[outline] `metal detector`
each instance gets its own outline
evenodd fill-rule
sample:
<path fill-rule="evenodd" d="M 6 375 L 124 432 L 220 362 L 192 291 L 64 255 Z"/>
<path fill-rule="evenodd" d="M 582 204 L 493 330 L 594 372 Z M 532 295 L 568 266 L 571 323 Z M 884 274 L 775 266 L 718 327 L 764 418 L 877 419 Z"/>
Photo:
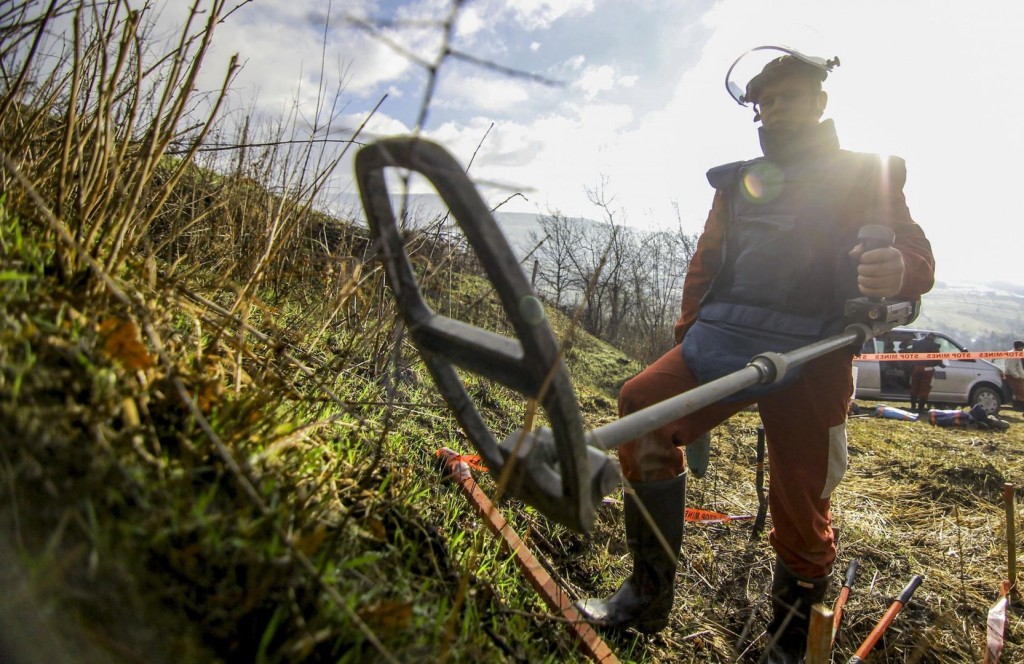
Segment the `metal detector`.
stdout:
<path fill-rule="evenodd" d="M 853 322 L 841 333 L 786 353 L 765 352 L 751 359 L 747 367 L 585 433 L 582 416 L 557 342 L 538 299 L 486 204 L 460 165 L 442 146 L 422 138 L 400 137 L 378 141 L 361 148 L 355 159 L 356 176 L 367 219 L 385 274 L 411 336 L 442 395 L 493 476 L 506 482 L 506 490 L 539 510 L 543 515 L 576 531 L 588 532 L 594 524 L 596 509 L 620 481 L 618 463 L 605 452 L 751 386 L 780 382 L 789 369 L 851 344 L 859 348 L 866 340 L 916 318 L 918 302 L 860 299 L 847 301 L 846 316 Z M 467 239 L 495 289 L 518 339 L 513 339 L 433 312 L 422 296 L 393 207 L 385 177 L 386 168 L 404 169 L 422 174 L 433 184 Z M 541 404 L 551 425 L 531 432 L 517 429 L 498 444 L 456 372 L 456 367 L 502 384 Z M 868 249 L 891 245 L 894 235 L 890 227 L 873 225 L 862 228 L 860 238 Z"/>

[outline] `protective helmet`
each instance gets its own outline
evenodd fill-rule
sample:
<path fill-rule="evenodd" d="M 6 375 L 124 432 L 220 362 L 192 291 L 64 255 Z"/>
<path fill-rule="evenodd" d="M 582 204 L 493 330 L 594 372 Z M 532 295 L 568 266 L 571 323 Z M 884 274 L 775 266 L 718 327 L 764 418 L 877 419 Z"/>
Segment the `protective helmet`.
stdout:
<path fill-rule="evenodd" d="M 760 117 L 757 110 L 758 96 L 763 88 L 769 83 L 785 76 L 797 75 L 804 76 L 813 81 L 820 82 L 826 80 L 828 73 L 840 64 L 839 58 L 826 59 L 807 55 L 786 46 L 759 46 L 745 52 L 733 62 L 726 74 L 726 87 L 731 97 L 741 105 L 753 105 L 755 112 L 755 122 Z M 773 55 L 772 51 L 782 53 L 761 66 L 765 59 Z M 742 88 L 739 81 L 746 81 Z"/>

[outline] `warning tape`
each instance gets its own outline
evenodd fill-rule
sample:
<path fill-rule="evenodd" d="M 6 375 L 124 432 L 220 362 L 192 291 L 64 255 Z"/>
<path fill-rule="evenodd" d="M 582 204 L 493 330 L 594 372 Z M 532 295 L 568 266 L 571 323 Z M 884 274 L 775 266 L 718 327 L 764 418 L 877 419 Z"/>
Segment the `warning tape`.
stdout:
<path fill-rule="evenodd" d="M 1024 359 L 1024 351 L 964 351 L 959 352 L 915 353 L 882 353 L 864 354 L 854 357 L 855 361 L 905 361 L 928 360 L 948 360 L 983 359 L 987 360 L 1012 358 L 1019 359 Z"/>
<path fill-rule="evenodd" d="M 694 508 L 687 507 L 684 511 L 684 517 L 685 521 L 694 523 L 705 524 L 725 523 L 730 521 L 751 520 L 756 517 L 753 515 L 729 515 L 722 513 Z"/>
<path fill-rule="evenodd" d="M 435 456 L 446 459 L 449 463 L 456 464 L 460 462 L 465 464 L 475 470 L 482 472 L 488 472 L 488 469 L 478 454 L 470 454 L 460 455 L 451 451 L 447 448 L 443 448 L 435 451 Z"/>

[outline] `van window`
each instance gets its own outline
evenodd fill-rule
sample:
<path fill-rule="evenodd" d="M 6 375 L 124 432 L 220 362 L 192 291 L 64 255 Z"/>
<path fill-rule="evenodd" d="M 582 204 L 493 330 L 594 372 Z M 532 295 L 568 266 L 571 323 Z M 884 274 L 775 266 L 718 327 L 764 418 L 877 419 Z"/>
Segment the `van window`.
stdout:
<path fill-rule="evenodd" d="M 943 337 L 935 336 L 939 346 L 939 352 L 960 352 L 963 350 L 949 339 Z"/>
<path fill-rule="evenodd" d="M 907 352 L 907 348 L 911 344 L 915 337 L 913 333 L 900 330 L 893 330 L 875 338 L 875 343 L 876 353 L 892 353 Z"/>

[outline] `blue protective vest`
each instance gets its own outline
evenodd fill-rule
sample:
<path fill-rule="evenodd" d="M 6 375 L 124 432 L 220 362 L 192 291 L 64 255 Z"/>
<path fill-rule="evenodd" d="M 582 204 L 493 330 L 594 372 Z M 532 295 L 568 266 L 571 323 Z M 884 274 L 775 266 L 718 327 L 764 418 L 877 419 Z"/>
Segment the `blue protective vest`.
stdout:
<path fill-rule="evenodd" d="M 790 161 L 778 162 L 763 158 L 723 165 L 708 171 L 709 183 L 727 197 L 728 213 L 721 266 L 702 301 L 697 319 L 684 338 L 681 349 L 689 367 L 702 384 L 742 368 L 756 355 L 765 351 L 786 352 L 840 332 L 845 326 L 843 311 L 846 299 L 860 295 L 856 285 L 856 263 L 846 255 L 856 245 L 859 228 L 868 223 L 888 223 L 884 199 L 890 178 L 864 176 L 885 173 L 880 156 L 839 150 L 837 143 L 834 149 L 821 150 Z M 791 369 L 782 384 L 750 387 L 729 400 L 743 400 L 770 392 L 795 380 L 799 370 Z M 895 158 L 890 161 L 902 169 L 902 160 Z"/>

